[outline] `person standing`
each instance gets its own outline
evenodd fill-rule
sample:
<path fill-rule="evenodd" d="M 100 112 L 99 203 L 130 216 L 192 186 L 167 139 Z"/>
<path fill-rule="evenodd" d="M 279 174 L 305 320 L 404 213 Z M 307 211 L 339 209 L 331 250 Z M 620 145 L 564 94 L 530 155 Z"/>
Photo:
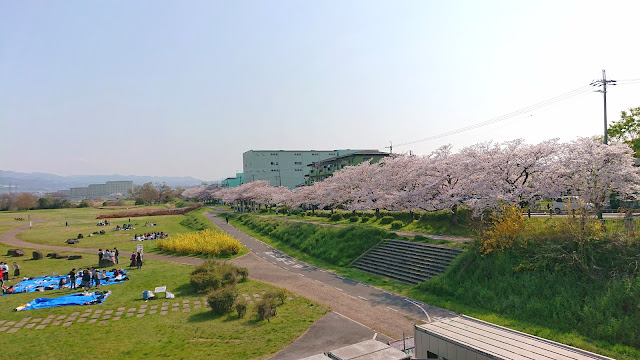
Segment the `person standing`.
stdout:
<path fill-rule="evenodd" d="M 99 273 L 97 269 L 93 267 L 91 269 L 91 275 L 95 284 L 96 288 L 99 288 L 100 286 L 100 282 Z"/>
<path fill-rule="evenodd" d="M 115 260 L 116 264 L 119 264 L 119 251 L 116 246 L 115 248 L 114 246 L 114 252 Z"/>
<path fill-rule="evenodd" d="M 72 290 L 77 288 L 76 283 L 76 275 L 75 268 L 73 268 L 68 274 L 70 281 L 69 280 L 70 285 L 70 289 Z"/>
<path fill-rule="evenodd" d="M 19 265 L 15 262 L 13 263 L 14 273 L 14 277 L 19 277 L 20 275 L 20 269 Z"/>
<path fill-rule="evenodd" d="M 82 277 L 82 287 L 86 289 L 90 289 L 91 287 L 91 273 L 89 269 L 85 269 L 83 272 Z"/>
<path fill-rule="evenodd" d="M 229 218 L 227 215 L 225 218 L 227 225 L 229 222 Z"/>
<path fill-rule="evenodd" d="M 135 267 L 136 265 L 136 253 L 134 252 L 133 251 L 131 256 L 130 259 L 131 262 L 129 267 L 132 268 L 130 267 Z"/>
<path fill-rule="evenodd" d="M 6 281 L 10 280 L 9 279 L 9 267 L 7 263 L 5 262 L 2 263 L 3 275 L 3 279 Z"/>
<path fill-rule="evenodd" d="M 104 255 L 104 254 L 101 248 L 100 247 L 98 254 L 99 258 L 99 262 L 103 259 Z"/>
<path fill-rule="evenodd" d="M 4 276 L 4 269 L 2 265 L 3 263 L 0 262 L 0 279 L 2 283 L 2 287 L 4 287 L 5 283 Z"/>
<path fill-rule="evenodd" d="M 68 223 L 67 220 L 65 223 L 65 227 L 68 227 Z"/>
<path fill-rule="evenodd" d="M 142 265 L 142 256 L 140 252 L 137 252 L 136 260 L 137 268 L 140 269 L 141 269 Z"/>

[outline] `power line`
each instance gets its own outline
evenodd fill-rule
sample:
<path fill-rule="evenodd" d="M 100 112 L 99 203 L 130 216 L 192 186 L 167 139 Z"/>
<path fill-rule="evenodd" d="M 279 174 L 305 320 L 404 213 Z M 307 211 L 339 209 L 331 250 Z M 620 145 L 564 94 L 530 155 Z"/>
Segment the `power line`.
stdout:
<path fill-rule="evenodd" d="M 439 134 L 412 141 L 397 144 L 395 147 L 413 144 L 452 135 L 482 127 L 506 120 L 543 108 L 579 95 L 583 95 L 592 91 L 590 85 L 586 85 L 575 89 L 568 92 L 546 100 L 510 113 L 478 123 Z"/>

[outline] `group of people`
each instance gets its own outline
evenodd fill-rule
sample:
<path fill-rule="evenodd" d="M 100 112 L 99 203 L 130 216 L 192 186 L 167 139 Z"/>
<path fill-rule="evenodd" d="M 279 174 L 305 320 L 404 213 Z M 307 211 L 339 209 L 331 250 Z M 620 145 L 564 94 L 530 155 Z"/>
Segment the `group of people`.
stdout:
<path fill-rule="evenodd" d="M 102 259 L 106 259 L 111 261 L 115 264 L 119 264 L 119 251 L 116 246 L 112 251 L 106 248 L 104 252 L 100 248 L 98 254 L 99 259 L 99 263 Z"/>
<path fill-rule="evenodd" d="M 0 262 L 0 278 L 2 282 L 2 286 L 6 285 L 5 284 L 4 282 L 9 280 L 9 267 L 8 263 L 4 262 Z M 14 273 L 14 277 L 16 277 L 20 275 L 20 269 L 19 265 L 15 262 L 13 263 Z"/>
<path fill-rule="evenodd" d="M 116 225 L 115 231 L 125 230 L 129 230 L 134 229 L 132 225 L 126 223 L 121 226 L 120 225 Z"/>
<path fill-rule="evenodd" d="M 94 267 L 84 269 L 80 269 L 76 272 L 75 268 L 68 273 L 66 278 L 61 278 L 58 285 L 60 289 L 68 287 L 71 289 L 77 289 L 76 276 L 81 278 L 80 288 L 89 289 L 93 286 L 99 289 L 101 282 L 110 280 L 105 269 L 100 272 L 100 271 Z M 120 271 L 116 269 L 113 269 L 113 276 L 115 280 L 121 279 L 122 276 Z"/>
<path fill-rule="evenodd" d="M 136 252 L 134 251 L 131 256 L 130 258 L 131 262 L 129 267 L 137 267 L 137 269 L 141 269 L 141 268 L 143 264 L 142 258 L 142 254 L 140 252 Z"/>
<path fill-rule="evenodd" d="M 109 221 L 105 219 L 103 222 L 103 220 L 99 220 L 96 226 L 106 226 L 110 225 L 110 222 Z"/>
<path fill-rule="evenodd" d="M 169 237 L 168 233 L 160 232 L 151 232 L 153 233 L 139 234 L 135 234 L 133 239 L 131 240 L 134 241 L 142 241 L 146 240 L 163 239 Z"/>
<path fill-rule="evenodd" d="M 155 222 L 146 222 L 144 226 L 146 227 L 157 226 L 157 223 Z"/>

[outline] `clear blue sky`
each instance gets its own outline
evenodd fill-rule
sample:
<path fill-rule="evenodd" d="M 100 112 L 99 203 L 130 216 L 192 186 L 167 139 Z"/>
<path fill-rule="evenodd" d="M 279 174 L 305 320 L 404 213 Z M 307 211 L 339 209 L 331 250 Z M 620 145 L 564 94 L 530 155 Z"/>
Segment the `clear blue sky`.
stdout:
<path fill-rule="evenodd" d="M 306 149 L 375 148 L 413 141 L 487 120 L 587 85 L 606 69 L 610 79 L 640 79 L 640 50 L 638 46 L 640 1 L 221 1 L 0 1 L 0 170 L 52 172 L 61 175 L 84 174 L 118 174 L 192 176 L 208 181 L 231 176 L 242 167 L 242 152 L 251 149 Z M 601 94 L 586 93 L 523 116 L 460 134 L 393 148 L 397 151 L 424 154 L 449 142 L 456 148 L 483 141 L 523 138 L 532 143 L 559 136 L 564 141 L 603 133 Z M 608 94 L 609 120 L 617 119 L 621 110 L 640 105 L 640 84 L 614 86 Z"/>

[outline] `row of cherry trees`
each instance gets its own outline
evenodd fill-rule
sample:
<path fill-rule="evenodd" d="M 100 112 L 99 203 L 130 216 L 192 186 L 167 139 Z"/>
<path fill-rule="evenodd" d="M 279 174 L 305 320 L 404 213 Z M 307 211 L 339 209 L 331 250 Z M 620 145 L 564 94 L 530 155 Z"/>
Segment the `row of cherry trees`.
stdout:
<path fill-rule="evenodd" d="M 478 213 L 486 209 L 495 209 L 506 204 L 533 203 L 536 199 L 566 195 L 576 195 L 586 202 L 593 203 L 599 213 L 613 191 L 623 197 L 633 197 L 640 189 L 640 176 L 630 149 L 626 144 L 603 145 L 594 138 L 584 138 L 568 143 L 559 143 L 556 139 L 529 146 L 522 140 L 499 143 L 483 143 L 464 148 L 459 153 L 453 153 L 450 146 L 442 147 L 426 157 L 399 155 L 374 164 L 366 162 L 356 166 L 345 167 L 326 180 L 292 190 L 282 187 L 270 186 L 267 181 L 254 181 L 235 188 L 208 190 L 201 188 L 188 189 L 194 194 L 199 192 L 228 203 L 247 202 L 266 205 L 313 206 L 320 208 L 341 206 L 347 209 L 428 210 L 453 209 L 463 204 Z"/>

